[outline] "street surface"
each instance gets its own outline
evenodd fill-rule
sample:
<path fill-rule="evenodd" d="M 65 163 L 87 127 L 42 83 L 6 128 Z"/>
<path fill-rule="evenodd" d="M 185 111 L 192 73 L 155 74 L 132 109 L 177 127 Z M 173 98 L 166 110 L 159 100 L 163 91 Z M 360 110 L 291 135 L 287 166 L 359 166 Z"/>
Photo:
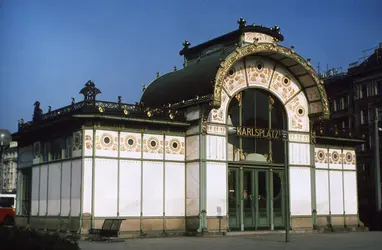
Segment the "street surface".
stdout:
<path fill-rule="evenodd" d="M 291 242 L 285 243 L 285 235 L 277 234 L 252 235 L 240 236 L 199 237 L 179 237 L 157 238 L 135 239 L 127 239 L 123 242 L 113 242 L 109 243 L 101 242 L 94 242 L 80 241 L 79 244 L 82 250 L 125 250 L 129 249 L 136 250 L 146 249 L 155 250 L 173 250 L 217 249 L 221 250 L 262 249 L 266 250 L 277 249 L 301 249 L 305 250 L 309 249 L 334 249 L 339 250 L 344 249 L 374 249 L 372 250 L 382 249 L 382 232 L 337 232 L 339 233 L 311 234 L 291 234 Z"/>

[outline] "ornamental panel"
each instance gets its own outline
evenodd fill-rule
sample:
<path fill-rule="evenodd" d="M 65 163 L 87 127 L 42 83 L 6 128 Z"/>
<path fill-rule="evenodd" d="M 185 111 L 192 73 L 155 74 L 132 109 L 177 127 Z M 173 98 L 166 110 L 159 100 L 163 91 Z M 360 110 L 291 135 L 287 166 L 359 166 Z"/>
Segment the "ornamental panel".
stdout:
<path fill-rule="evenodd" d="M 139 133 L 135 133 L 121 132 L 120 135 L 120 157 L 127 158 L 141 158 L 141 134 Z"/>
<path fill-rule="evenodd" d="M 75 133 L 74 131 L 72 138 L 73 138 L 72 143 L 72 156 L 75 157 L 81 156 L 82 152 L 81 153 L 82 145 L 82 132 L 80 131 L 76 131 Z"/>
<path fill-rule="evenodd" d="M 222 104 L 220 108 L 218 109 L 212 109 L 207 120 L 209 122 L 214 123 L 218 123 L 225 124 L 226 122 L 226 109 L 230 99 L 226 92 L 224 91 L 222 91 Z M 241 86 L 243 87 L 243 88 L 247 86 L 245 85 Z"/>
<path fill-rule="evenodd" d="M 309 132 L 309 126 L 308 107 L 307 102 L 305 96 L 303 92 L 300 92 L 300 93 L 287 103 L 286 108 L 288 115 L 288 127 L 290 131 L 296 131 Z"/>
<path fill-rule="evenodd" d="M 85 139 L 84 152 L 85 156 L 92 156 L 93 150 L 93 130 L 85 130 L 84 133 Z"/>
<path fill-rule="evenodd" d="M 245 76 L 246 73 L 244 65 L 243 60 L 240 60 L 234 64 L 228 71 L 226 77 L 225 77 L 223 85 L 229 95 L 231 96 L 235 93 L 240 89 L 246 86 L 247 86 L 246 75 Z M 223 101 L 222 99 L 222 103 L 223 105 Z"/>
<path fill-rule="evenodd" d="M 351 170 L 355 170 L 356 168 L 356 155 L 355 150 L 345 150 L 344 148 L 343 153 L 343 169 Z"/>
<path fill-rule="evenodd" d="M 272 78 L 272 81 L 270 85 L 270 88 L 275 95 L 285 104 L 286 102 L 300 91 L 300 87 L 297 82 L 297 80 L 290 75 L 284 68 L 278 67 L 277 67 Z M 305 108 L 306 113 L 308 112 L 307 108 Z"/>
<path fill-rule="evenodd" d="M 162 135 L 148 134 L 144 134 L 143 137 L 143 158 L 146 159 L 163 159 L 164 157 L 164 136 Z"/>
<path fill-rule="evenodd" d="M 96 141 L 95 139 L 96 147 L 96 156 L 117 157 L 118 155 L 118 132 L 114 131 L 100 130 L 96 130 Z"/>
<path fill-rule="evenodd" d="M 340 149 L 336 149 L 330 148 L 328 154 L 329 164 L 330 162 L 329 167 L 331 169 L 342 169 L 342 158 L 343 160 L 342 150 Z"/>
<path fill-rule="evenodd" d="M 184 161 L 185 157 L 185 138 L 180 136 L 166 136 L 165 139 L 165 159 L 168 160 L 175 160 Z"/>
<path fill-rule="evenodd" d="M 328 150 L 327 148 L 319 147 L 315 147 L 315 164 L 316 168 L 323 168 L 327 169 L 329 165 L 328 166 L 329 161 L 328 157 L 329 155 Z"/>
<path fill-rule="evenodd" d="M 253 56 L 246 58 L 246 70 L 248 82 L 249 86 L 255 86 L 260 87 L 266 89 L 268 89 L 269 84 L 273 73 L 274 63 L 261 57 L 251 57 Z"/>
<path fill-rule="evenodd" d="M 321 97 L 319 91 L 317 87 L 309 87 L 311 88 L 306 88 L 305 92 L 309 102 L 316 101 L 320 100 Z"/>

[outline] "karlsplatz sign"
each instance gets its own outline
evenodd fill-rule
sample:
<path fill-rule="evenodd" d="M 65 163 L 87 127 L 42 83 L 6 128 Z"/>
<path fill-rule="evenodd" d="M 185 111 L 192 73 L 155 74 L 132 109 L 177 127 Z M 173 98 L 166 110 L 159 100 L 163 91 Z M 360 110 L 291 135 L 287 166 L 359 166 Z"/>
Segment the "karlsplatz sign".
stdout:
<path fill-rule="evenodd" d="M 278 139 L 283 140 L 287 139 L 288 134 L 286 130 L 268 129 L 264 128 L 244 127 L 237 127 L 235 128 L 237 136 L 246 137 L 264 138 L 267 139 Z"/>

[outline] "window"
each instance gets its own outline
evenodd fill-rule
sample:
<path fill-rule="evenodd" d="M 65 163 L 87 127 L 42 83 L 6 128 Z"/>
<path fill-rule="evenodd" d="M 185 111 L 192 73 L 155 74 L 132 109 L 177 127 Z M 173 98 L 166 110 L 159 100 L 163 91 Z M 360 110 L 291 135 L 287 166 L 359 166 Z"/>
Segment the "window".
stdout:
<path fill-rule="evenodd" d="M 361 117 L 360 115 L 361 120 L 361 124 L 367 124 L 369 119 L 368 112 L 368 111 L 366 108 L 365 110 L 361 110 Z"/>
<path fill-rule="evenodd" d="M 376 80 L 376 94 L 378 95 L 382 95 L 382 80 L 378 80 L 377 82 Z"/>
<path fill-rule="evenodd" d="M 228 120 L 232 127 L 245 127 L 263 129 L 276 129 L 274 130 L 284 129 L 286 124 L 283 104 L 275 97 L 271 96 L 268 92 L 257 89 L 247 89 L 236 95 L 231 101 L 228 111 Z M 240 137 L 235 134 L 229 136 L 228 142 L 230 149 L 229 149 L 231 156 L 229 156 L 230 159 L 236 161 L 244 160 L 253 161 L 264 161 L 265 159 L 270 162 L 277 163 L 284 163 L 284 142 L 280 140 L 273 140 L 251 137 Z M 301 115 L 303 115 L 305 111 L 300 107 Z M 239 159 L 244 155 L 245 159 Z"/>
<path fill-rule="evenodd" d="M 337 108 L 337 102 L 335 99 L 333 102 L 333 111 L 337 111 L 338 106 Z"/>
<path fill-rule="evenodd" d="M 382 108 L 377 108 L 377 119 L 380 121 L 382 121 Z"/>
<path fill-rule="evenodd" d="M 345 102 L 344 97 L 341 97 L 340 100 L 340 110 L 343 110 L 345 107 Z"/>
<path fill-rule="evenodd" d="M 367 96 L 367 86 L 368 85 L 364 84 L 362 85 L 361 86 L 361 96 L 359 97 L 363 98 L 366 98 Z"/>

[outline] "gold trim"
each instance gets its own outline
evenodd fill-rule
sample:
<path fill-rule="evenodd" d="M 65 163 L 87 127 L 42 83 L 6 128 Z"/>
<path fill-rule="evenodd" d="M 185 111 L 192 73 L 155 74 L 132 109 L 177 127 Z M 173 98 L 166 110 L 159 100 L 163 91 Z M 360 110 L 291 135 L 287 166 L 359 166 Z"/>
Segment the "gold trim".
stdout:
<path fill-rule="evenodd" d="M 316 83 L 321 97 L 322 112 L 316 113 L 313 115 L 319 115 L 321 119 L 329 119 L 329 109 L 327 96 L 323 85 L 323 81 L 319 77 L 309 63 L 305 61 L 302 57 L 285 47 L 272 44 L 255 44 L 243 47 L 239 47 L 234 51 L 221 63 L 215 78 L 214 94 L 213 99 L 213 108 L 218 109 L 221 105 L 221 94 L 224 84 L 224 80 L 228 73 L 228 72 L 237 61 L 249 55 L 254 54 L 261 52 L 273 52 L 279 53 L 294 60 L 300 64 L 310 75 Z"/>

